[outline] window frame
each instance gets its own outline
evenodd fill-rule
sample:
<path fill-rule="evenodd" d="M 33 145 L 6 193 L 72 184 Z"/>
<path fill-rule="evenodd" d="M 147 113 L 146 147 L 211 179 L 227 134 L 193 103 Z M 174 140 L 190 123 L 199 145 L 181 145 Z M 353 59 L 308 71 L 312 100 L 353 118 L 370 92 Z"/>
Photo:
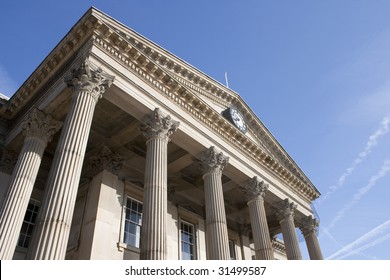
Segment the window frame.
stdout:
<path fill-rule="evenodd" d="M 229 238 L 228 240 L 229 248 L 229 254 L 230 260 L 237 260 L 236 244 L 236 240 L 234 239 Z M 233 252 L 233 257 L 232 255 Z"/>
<path fill-rule="evenodd" d="M 39 200 L 32 198 L 30 198 L 23 220 L 23 223 L 19 233 L 17 244 L 17 248 L 18 247 L 24 250 L 28 250 L 28 249 L 30 245 L 31 238 L 33 234 L 36 224 L 38 216 L 39 211 L 41 206 L 41 202 Z M 33 223 L 31 221 L 31 216 L 29 221 L 26 221 L 26 216 L 29 211 L 33 213 L 34 214 L 35 212 L 35 219 Z M 25 224 L 29 224 L 27 226 L 27 230 L 31 227 L 32 227 L 30 236 L 26 233 L 22 232 L 25 225 Z M 34 210 L 35 210 L 35 207 L 38 207 L 37 211 L 31 211 L 29 209 L 30 204 L 33 204 Z M 24 237 L 23 245 L 20 245 L 20 239 L 22 238 L 22 234 L 24 236 L 23 239 Z M 24 246 L 26 241 L 26 237 L 29 237 L 29 240 L 27 246 Z"/>
<path fill-rule="evenodd" d="M 188 259 L 191 260 L 197 260 L 198 258 L 197 238 L 197 224 L 190 220 L 181 218 L 179 220 L 179 225 L 178 229 L 179 235 L 179 240 L 178 244 L 179 248 L 179 259 L 182 260 L 189 260 L 187 259 L 183 259 L 183 251 L 182 246 L 183 242 L 186 244 L 190 244 L 191 247 L 192 245 L 193 253 L 193 259 Z M 193 242 L 192 244 L 188 242 L 182 240 L 182 225 L 185 224 L 188 226 L 192 227 L 193 232 L 192 233 Z"/>
<path fill-rule="evenodd" d="M 124 197 L 123 208 L 123 214 L 121 234 L 119 244 L 119 246 L 128 249 L 132 249 L 136 251 L 140 250 L 141 235 L 142 219 L 143 213 L 143 209 L 142 207 L 141 218 L 141 222 L 140 224 L 136 224 L 135 222 L 130 220 L 126 218 L 126 214 L 128 207 L 127 208 L 127 203 L 129 200 L 138 203 L 136 204 L 141 204 L 143 208 L 143 202 L 131 196 L 126 194 Z M 125 242 L 126 230 L 126 224 L 129 223 L 137 225 L 139 228 L 138 247 L 132 244 L 128 243 Z M 134 211 L 132 210 L 130 209 L 130 211 Z"/>

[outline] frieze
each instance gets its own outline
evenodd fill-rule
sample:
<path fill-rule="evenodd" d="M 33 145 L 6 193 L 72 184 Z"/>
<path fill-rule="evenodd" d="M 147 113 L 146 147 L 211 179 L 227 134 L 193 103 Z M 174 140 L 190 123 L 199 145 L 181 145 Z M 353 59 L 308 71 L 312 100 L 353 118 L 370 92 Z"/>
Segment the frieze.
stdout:
<path fill-rule="evenodd" d="M 183 66 L 171 60 L 166 56 L 159 54 L 139 41 L 127 35 L 131 44 L 141 53 L 149 57 L 157 63 L 164 67 L 172 73 L 173 78 L 177 79 L 187 87 L 200 93 L 225 106 L 230 106 L 226 104 L 232 104 L 238 108 L 244 114 L 246 119 L 251 123 L 255 131 L 254 135 L 261 144 L 264 140 L 269 145 L 274 154 L 278 154 L 286 166 L 287 166 L 299 177 L 303 175 L 296 169 L 291 161 L 291 158 L 286 154 L 281 152 L 279 146 L 275 141 L 275 139 L 271 139 L 269 135 L 264 132 L 265 128 L 259 124 L 259 120 L 255 118 L 248 107 L 243 105 L 242 101 L 238 100 L 240 99 L 238 94 L 230 90 L 227 92 L 220 88 L 219 85 L 215 85 L 206 80 L 192 71 L 187 69 Z M 258 135 L 262 136 L 263 140 L 259 139 Z M 177 74 L 180 74 L 183 78 L 179 78 Z M 307 179 L 304 179 L 304 183 L 307 184 Z M 224 104 L 221 100 L 225 100 Z"/>
<path fill-rule="evenodd" d="M 259 135 L 270 137 L 256 117 L 252 116 L 250 109 L 244 108 L 239 98 L 234 95 L 232 91 L 224 91 L 219 84 L 194 73 L 194 69 L 188 69 L 172 61 L 167 57 L 147 47 L 141 42 L 134 40 L 128 34 L 124 39 L 108 27 L 103 19 L 99 19 L 94 14 L 90 13 L 78 23 L 67 36 L 52 52 L 15 95 L 7 109 L 11 113 L 15 112 L 20 105 L 26 103 L 22 99 L 35 92 L 44 78 L 61 64 L 67 56 L 83 43 L 89 40 L 102 50 L 161 92 L 174 102 L 204 123 L 226 140 L 276 174 L 294 190 L 310 201 L 318 197 L 319 193 L 310 183 L 306 177 L 295 165 L 288 156 L 283 153 L 285 159 L 282 165 L 276 160 L 266 162 L 265 159 L 270 156 L 268 152 L 248 138 L 241 135 L 236 129 L 232 129 L 232 125 L 223 119 L 218 112 L 212 110 L 185 85 L 176 84 L 169 82 L 175 78 L 164 73 L 163 67 L 181 75 L 189 81 L 197 84 L 210 94 L 245 109 L 244 113 L 251 125 L 257 127 Z M 278 145 L 271 138 L 270 142 L 279 150 Z M 158 60 L 157 65 L 152 64 Z"/>
<path fill-rule="evenodd" d="M 318 197 L 318 193 L 312 188 L 305 186 L 301 180 L 297 179 L 295 185 L 291 184 L 295 176 L 274 160 L 266 163 L 265 158 L 271 159 L 271 157 L 255 143 L 246 137 L 242 137 L 241 133 L 234 129 L 226 129 L 227 127 L 231 128 L 233 126 L 230 123 L 220 116 L 220 114 L 208 108 L 202 109 L 208 106 L 201 100 L 183 86 L 179 86 L 176 91 L 170 91 L 163 83 L 158 81 L 159 77 L 152 78 L 153 73 L 149 74 L 144 70 L 136 65 L 128 55 L 122 55 L 105 41 L 95 35 L 95 41 L 102 50 L 107 51 L 112 55 L 116 56 L 119 61 L 130 69 L 135 73 L 139 75 L 148 83 L 164 93 L 167 97 L 199 119 L 227 140 L 231 142 L 240 150 L 246 153 L 263 163 L 263 165 L 274 171 L 286 182 L 294 187 L 296 191 L 311 201 Z M 284 173 L 276 170 L 286 171 Z M 237 140 L 240 136 L 241 140 Z M 129 51 L 128 54 L 133 52 Z M 131 46 L 133 50 L 135 48 Z"/>

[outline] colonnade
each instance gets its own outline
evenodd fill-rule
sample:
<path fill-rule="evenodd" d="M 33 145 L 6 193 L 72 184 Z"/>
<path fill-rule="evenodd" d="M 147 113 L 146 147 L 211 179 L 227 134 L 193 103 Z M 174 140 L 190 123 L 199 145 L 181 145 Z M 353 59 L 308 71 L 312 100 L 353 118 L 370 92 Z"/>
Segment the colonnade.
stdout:
<path fill-rule="evenodd" d="M 11 183 L 0 214 L 0 259 L 12 259 L 23 220 L 45 148 L 52 137 L 63 126 L 48 178 L 42 203 L 28 255 L 28 259 L 64 259 L 66 251 L 81 172 L 90 129 L 96 104 L 104 92 L 111 84 L 114 77 L 106 75 L 99 69 L 95 69 L 85 60 L 82 64 L 66 81 L 73 92 L 71 104 L 63 124 L 35 108 L 23 122 L 22 127 L 25 138 L 23 146 L 11 177 Z M 145 136 L 147 149 L 146 154 L 144 189 L 142 237 L 140 253 L 140 259 L 164 260 L 167 255 L 166 225 L 167 205 L 167 146 L 171 136 L 177 129 L 180 123 L 165 115 L 157 108 L 152 114 L 148 116 L 140 127 L 141 133 Z M 206 232 L 208 259 L 225 260 L 230 259 L 227 224 L 222 184 L 222 173 L 229 160 L 222 152 L 218 152 L 215 147 L 210 147 L 193 160 L 203 174 L 206 218 Z M 255 176 L 240 187 L 246 196 L 255 248 L 256 258 L 270 260 L 274 258 L 264 202 L 264 198 L 269 186 Z M 300 251 L 294 223 L 295 204 L 286 199 L 278 205 L 277 217 L 280 223 L 288 259 L 302 259 Z M 305 218 L 300 227 L 305 238 L 311 259 L 323 259 L 316 233 L 318 222 L 310 216 Z"/>

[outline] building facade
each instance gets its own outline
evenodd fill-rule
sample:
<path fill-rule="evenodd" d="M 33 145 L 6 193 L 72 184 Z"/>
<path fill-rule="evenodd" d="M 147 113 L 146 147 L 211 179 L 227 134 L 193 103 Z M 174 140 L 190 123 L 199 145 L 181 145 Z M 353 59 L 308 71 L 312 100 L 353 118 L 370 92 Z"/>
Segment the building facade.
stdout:
<path fill-rule="evenodd" d="M 0 197 L 2 206 L 0 220 L 0 259 L 171 259 L 302 259 L 297 234 L 303 234 L 311 259 L 323 259 L 316 233 L 318 225 L 311 206 L 320 193 L 237 93 L 224 86 L 149 40 L 96 9 L 91 7 L 10 99 L 0 98 Z"/>

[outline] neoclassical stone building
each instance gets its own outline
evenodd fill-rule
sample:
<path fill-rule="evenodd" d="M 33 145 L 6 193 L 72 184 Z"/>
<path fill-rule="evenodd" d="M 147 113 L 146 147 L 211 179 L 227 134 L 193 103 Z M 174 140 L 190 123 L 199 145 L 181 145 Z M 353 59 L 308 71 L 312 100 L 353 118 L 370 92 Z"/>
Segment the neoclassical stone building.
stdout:
<path fill-rule="evenodd" d="M 9 100 L 0 97 L 0 198 L 2 204 L 0 222 L 0 259 L 277 259 L 302 259 L 297 235 L 303 234 L 311 259 L 323 259 L 316 234 L 318 223 L 313 217 L 312 203 L 320 194 L 310 181 L 239 95 L 149 40 L 96 9 L 90 8 Z"/>

